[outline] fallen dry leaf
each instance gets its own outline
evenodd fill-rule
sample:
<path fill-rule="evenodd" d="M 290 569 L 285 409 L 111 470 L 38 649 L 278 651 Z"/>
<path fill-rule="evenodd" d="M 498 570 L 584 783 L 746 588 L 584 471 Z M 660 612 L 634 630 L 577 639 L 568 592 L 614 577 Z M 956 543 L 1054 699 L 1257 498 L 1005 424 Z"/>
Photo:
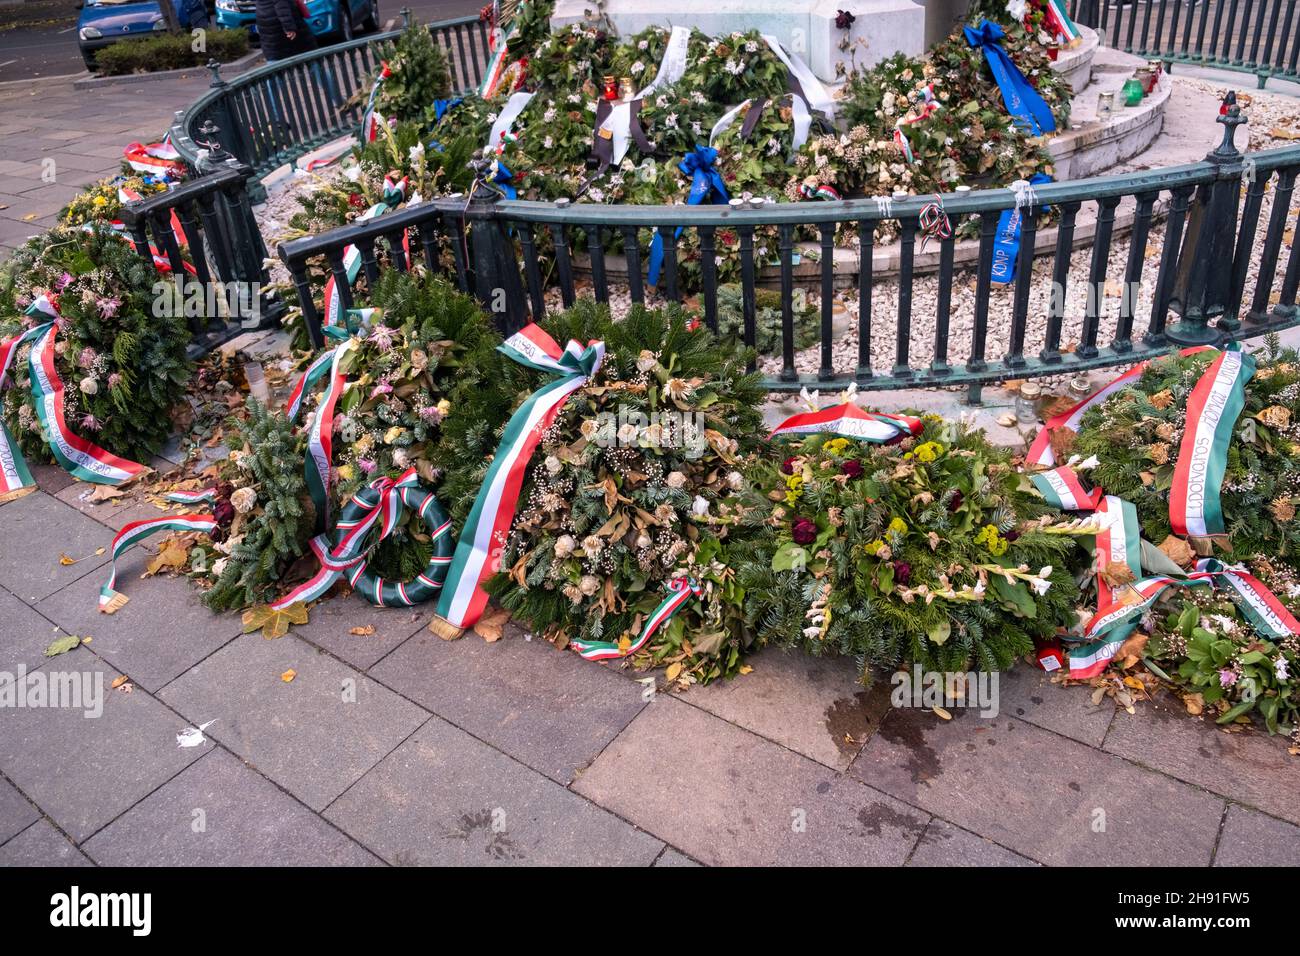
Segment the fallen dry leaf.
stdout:
<path fill-rule="evenodd" d="M 297 671 L 291 668 L 282 673 L 280 680 L 286 683 L 292 682 L 297 677 Z"/>
<path fill-rule="evenodd" d="M 1204 708 L 1204 701 L 1203 696 L 1199 693 L 1194 693 L 1183 696 L 1183 702 L 1187 711 L 1190 715 L 1197 716 L 1202 715 Z"/>
<path fill-rule="evenodd" d="M 1169 535 L 1158 546 L 1159 550 L 1180 566 L 1185 567 L 1190 565 L 1195 559 L 1195 553 L 1192 547 L 1184 540 L 1173 535 Z"/>
<path fill-rule="evenodd" d="M 496 642 L 501 639 L 504 627 L 510 616 L 508 611 L 499 608 L 486 613 L 474 624 L 472 629 L 488 643 Z"/>
<path fill-rule="evenodd" d="M 260 628 L 265 638 L 269 640 L 284 636 L 288 631 L 291 624 L 305 624 L 309 621 L 305 604 L 298 602 L 283 609 L 277 610 L 268 605 L 257 606 L 245 612 L 242 617 L 243 633 L 250 633 Z"/>
<path fill-rule="evenodd" d="M 944 720 L 952 720 L 952 716 L 950 712 L 942 707 L 936 706 L 931 708 L 934 713 Z"/>
<path fill-rule="evenodd" d="M 127 682 L 130 679 L 125 675 L 119 675 L 111 684 L 111 689 L 117 689 Z"/>
<path fill-rule="evenodd" d="M 365 625 L 351 628 L 349 633 L 353 635 L 363 636 L 374 635 L 376 628 L 372 625 Z"/>

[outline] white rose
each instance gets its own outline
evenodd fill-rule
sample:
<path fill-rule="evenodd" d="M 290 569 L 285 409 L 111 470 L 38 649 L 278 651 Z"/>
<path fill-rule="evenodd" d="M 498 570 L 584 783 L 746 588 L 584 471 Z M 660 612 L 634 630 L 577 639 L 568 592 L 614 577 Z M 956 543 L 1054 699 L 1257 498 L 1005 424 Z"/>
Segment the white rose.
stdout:
<path fill-rule="evenodd" d="M 236 511 L 241 514 L 250 512 L 256 506 L 257 498 L 256 491 L 250 487 L 242 487 L 234 491 L 231 496 L 230 500 Z"/>
<path fill-rule="evenodd" d="M 593 575 L 584 575 L 580 580 L 578 586 L 583 595 L 590 597 L 599 591 L 602 585 L 600 579 Z"/>
<path fill-rule="evenodd" d="M 561 536 L 556 540 L 555 547 L 555 554 L 557 558 L 562 559 L 566 558 L 572 553 L 576 546 L 576 540 L 570 535 L 566 534 Z"/>
<path fill-rule="evenodd" d="M 727 474 L 726 478 L 727 486 L 733 490 L 741 490 L 744 485 L 744 479 L 742 474 L 737 471 L 732 471 Z"/>
<path fill-rule="evenodd" d="M 555 455 L 548 455 L 544 462 L 546 470 L 552 476 L 559 474 L 563 467 L 562 463 Z"/>
<path fill-rule="evenodd" d="M 228 563 L 229 559 L 226 557 L 222 557 L 213 563 L 211 570 L 212 575 L 220 577 Z"/>
<path fill-rule="evenodd" d="M 675 489 L 679 489 L 685 486 L 686 480 L 686 476 L 682 473 L 678 471 L 673 471 L 666 476 L 665 481 L 668 487 Z"/>
<path fill-rule="evenodd" d="M 704 497 L 697 495 L 694 499 L 692 505 L 692 511 L 695 516 L 703 516 L 707 514 L 709 509 L 709 503 Z"/>
<path fill-rule="evenodd" d="M 87 376 L 80 381 L 79 385 L 80 389 L 84 394 L 93 395 L 98 392 L 99 385 L 97 380 L 93 377 Z"/>

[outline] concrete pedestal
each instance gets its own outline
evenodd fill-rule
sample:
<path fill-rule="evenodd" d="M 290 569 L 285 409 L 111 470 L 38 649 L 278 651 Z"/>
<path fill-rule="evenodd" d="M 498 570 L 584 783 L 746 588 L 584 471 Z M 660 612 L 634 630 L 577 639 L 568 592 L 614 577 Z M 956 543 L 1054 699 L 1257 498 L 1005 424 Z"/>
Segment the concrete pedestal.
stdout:
<path fill-rule="evenodd" d="M 704 9 L 683 0 L 609 0 L 604 11 L 621 35 L 630 35 L 650 26 L 692 26 L 711 36 L 752 29 L 775 36 L 788 51 L 801 57 L 822 82 L 837 82 L 838 64 L 850 65 L 850 55 L 839 48 L 845 37 L 854 45 L 856 66 L 868 67 L 898 52 L 917 55 L 925 49 L 926 10 L 911 0 L 715 0 Z M 558 0 L 550 25 L 555 28 L 582 21 L 594 6 L 593 0 Z M 847 9 L 857 17 L 850 31 L 840 30 L 834 25 L 838 9 Z M 855 43 L 860 39 L 866 42 L 865 48 Z"/>

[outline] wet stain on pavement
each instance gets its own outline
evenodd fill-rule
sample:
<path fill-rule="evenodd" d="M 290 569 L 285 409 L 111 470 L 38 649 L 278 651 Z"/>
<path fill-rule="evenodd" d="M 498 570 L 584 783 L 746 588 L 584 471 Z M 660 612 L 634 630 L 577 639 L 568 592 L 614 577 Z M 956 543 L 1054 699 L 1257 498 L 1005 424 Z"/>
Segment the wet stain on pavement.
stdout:
<path fill-rule="evenodd" d="M 923 822 L 910 814 L 899 811 L 882 803 L 875 803 L 861 809 L 858 814 L 858 821 L 869 836 L 880 836 L 883 827 L 888 826 L 904 830 L 919 831 L 924 829 Z"/>

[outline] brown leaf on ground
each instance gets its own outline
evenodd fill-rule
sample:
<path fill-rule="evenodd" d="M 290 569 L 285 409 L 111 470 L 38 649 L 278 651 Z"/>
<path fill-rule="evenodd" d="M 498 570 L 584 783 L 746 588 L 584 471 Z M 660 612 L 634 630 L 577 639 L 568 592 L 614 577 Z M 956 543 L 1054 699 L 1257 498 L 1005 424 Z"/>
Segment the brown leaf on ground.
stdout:
<path fill-rule="evenodd" d="M 372 625 L 365 625 L 351 628 L 348 632 L 353 635 L 364 636 L 373 635 L 377 629 Z"/>
<path fill-rule="evenodd" d="M 1050 445 L 1057 461 L 1064 461 L 1068 458 L 1074 447 L 1077 435 L 1075 431 L 1067 426 L 1060 426 L 1052 431 L 1050 437 Z"/>
<path fill-rule="evenodd" d="M 151 577 L 165 570 L 172 571 L 178 571 L 183 568 L 188 560 L 189 551 L 186 547 L 178 542 L 168 539 L 164 544 L 162 550 L 149 563 L 142 577 Z"/>
<path fill-rule="evenodd" d="M 308 623 L 308 615 L 306 605 L 300 602 L 278 610 L 268 605 L 260 605 L 245 611 L 242 617 L 243 633 L 249 633 L 261 629 L 264 637 L 269 640 L 281 637 L 288 633 L 290 625 L 295 624 L 301 625 Z"/>
<path fill-rule="evenodd" d="M 501 639 L 505 625 L 510 619 L 509 612 L 503 609 L 488 610 L 473 626 L 473 631 L 489 643 L 495 642 Z"/>
<path fill-rule="evenodd" d="M 1204 701 L 1203 696 L 1199 693 L 1188 694 L 1183 697 L 1183 702 L 1187 711 L 1190 715 L 1197 716 L 1202 715 L 1204 708 Z"/>
<path fill-rule="evenodd" d="M 86 499 L 93 503 L 124 497 L 127 494 L 118 487 L 107 485 L 98 485 Z"/>
<path fill-rule="evenodd" d="M 297 671 L 291 668 L 283 672 L 280 679 L 286 683 L 290 683 L 297 677 Z"/>
<path fill-rule="evenodd" d="M 1135 575 L 1127 563 L 1123 561 L 1109 561 L 1101 571 L 1101 578 L 1112 587 L 1117 587 L 1131 583 L 1135 580 Z"/>

